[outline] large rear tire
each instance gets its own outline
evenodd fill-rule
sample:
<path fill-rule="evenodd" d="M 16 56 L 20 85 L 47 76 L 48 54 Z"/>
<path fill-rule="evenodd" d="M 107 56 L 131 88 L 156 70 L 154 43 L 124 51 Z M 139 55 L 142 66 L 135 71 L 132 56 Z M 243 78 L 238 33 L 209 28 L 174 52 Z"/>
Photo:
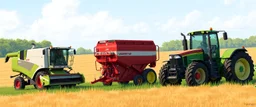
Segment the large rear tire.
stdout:
<path fill-rule="evenodd" d="M 245 83 L 247 83 L 253 80 L 254 72 L 254 66 L 252 58 L 246 53 L 244 52 L 239 52 L 237 53 L 229 59 L 226 59 L 224 63 L 224 70 L 226 81 L 231 82 Z"/>
<path fill-rule="evenodd" d="M 160 83 L 162 86 L 173 85 L 181 85 L 182 79 L 180 79 L 178 75 L 177 79 L 168 80 L 167 78 L 168 76 L 168 71 L 169 67 L 167 63 L 163 65 L 160 70 L 159 75 L 159 79 Z"/>
<path fill-rule="evenodd" d="M 157 80 L 157 76 L 155 71 L 153 69 L 147 68 L 149 69 L 145 69 L 143 72 L 143 78 L 145 79 L 145 83 L 146 82 L 149 84 L 155 84 Z"/>
<path fill-rule="evenodd" d="M 192 62 L 187 68 L 186 72 L 185 73 L 185 77 L 186 81 L 189 86 L 196 86 L 204 84 L 208 82 L 209 78 L 209 74 L 207 68 L 203 63 L 199 62 Z"/>
<path fill-rule="evenodd" d="M 21 90 L 25 89 L 26 82 L 25 81 L 22 77 L 16 77 L 14 81 L 14 88 L 17 90 Z"/>

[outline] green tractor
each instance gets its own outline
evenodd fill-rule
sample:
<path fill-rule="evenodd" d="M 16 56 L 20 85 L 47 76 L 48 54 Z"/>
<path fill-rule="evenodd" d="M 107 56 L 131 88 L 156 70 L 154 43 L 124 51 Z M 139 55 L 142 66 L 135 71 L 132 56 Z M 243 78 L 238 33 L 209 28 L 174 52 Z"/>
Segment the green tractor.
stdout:
<path fill-rule="evenodd" d="M 36 44 L 31 44 L 33 45 L 32 49 L 23 50 L 16 52 L 6 54 L 5 63 L 7 63 L 11 57 L 12 59 L 12 68 L 13 72 L 17 72 L 19 74 L 12 76 L 9 77 L 11 78 L 16 77 L 14 81 L 14 87 L 16 90 L 20 90 L 25 89 L 26 84 L 27 85 L 33 85 L 37 89 L 43 89 L 47 88 L 51 86 L 58 85 L 69 88 L 85 82 L 85 79 L 83 75 L 79 73 L 71 73 L 72 67 L 74 59 L 74 54 L 76 54 L 76 51 L 70 47 L 54 47 L 38 48 L 34 48 Z"/>
<path fill-rule="evenodd" d="M 190 38 L 189 43 L 189 48 L 186 37 L 182 32 L 181 34 L 184 38 L 182 42 L 184 51 L 174 54 L 169 55 L 169 60 L 163 62 L 167 62 L 161 67 L 159 74 L 159 79 L 162 86 L 171 85 L 181 85 L 182 79 L 186 80 L 187 85 L 192 86 L 197 86 L 203 84 L 210 83 L 208 82 L 217 83 L 225 76 L 226 81 L 231 82 L 243 83 L 247 83 L 253 79 L 254 73 L 254 66 L 253 61 L 251 57 L 247 52 L 247 51 L 244 47 L 236 49 L 228 49 L 224 52 L 222 56 L 220 56 L 220 49 L 219 40 L 218 36 L 219 32 L 223 32 L 223 39 L 226 40 L 228 39 L 226 31 L 220 30 L 221 31 L 214 30 L 213 31 L 211 27 L 210 30 L 197 31 L 191 32 L 187 34 Z"/>

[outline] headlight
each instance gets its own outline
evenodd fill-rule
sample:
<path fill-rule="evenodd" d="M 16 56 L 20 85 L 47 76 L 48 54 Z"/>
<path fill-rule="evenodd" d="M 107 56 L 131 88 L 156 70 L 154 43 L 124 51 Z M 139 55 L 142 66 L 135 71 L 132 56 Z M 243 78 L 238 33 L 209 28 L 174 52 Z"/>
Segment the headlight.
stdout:
<path fill-rule="evenodd" d="M 170 59 L 172 59 L 172 56 L 169 56 Z"/>
<path fill-rule="evenodd" d="M 174 59 L 178 59 L 182 57 L 179 56 L 174 56 Z"/>

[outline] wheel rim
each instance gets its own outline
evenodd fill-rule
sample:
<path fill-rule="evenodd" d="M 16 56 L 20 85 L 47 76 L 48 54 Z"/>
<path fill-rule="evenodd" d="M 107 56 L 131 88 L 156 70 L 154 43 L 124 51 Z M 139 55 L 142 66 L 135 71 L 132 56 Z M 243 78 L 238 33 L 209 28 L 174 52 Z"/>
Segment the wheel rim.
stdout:
<path fill-rule="evenodd" d="M 40 77 L 41 75 L 37 77 L 37 82 L 36 83 L 38 87 L 38 88 L 42 88 L 43 87 L 41 82 Z"/>
<path fill-rule="evenodd" d="M 206 79 L 206 75 L 204 70 L 202 68 L 198 68 L 195 73 L 195 79 L 198 84 L 200 84 L 204 83 L 205 79 Z"/>
<path fill-rule="evenodd" d="M 250 66 L 248 61 L 244 58 L 240 58 L 239 61 L 238 59 L 235 65 L 235 73 L 237 77 L 241 80 L 245 80 L 249 77 L 250 71 Z"/>
<path fill-rule="evenodd" d="M 20 81 L 16 81 L 15 84 L 15 88 L 20 88 L 21 82 Z"/>
<path fill-rule="evenodd" d="M 138 80 L 138 84 L 142 84 L 142 80 L 143 82 L 142 78 L 138 78 L 137 82 Z"/>
<path fill-rule="evenodd" d="M 150 71 L 151 72 L 148 72 L 147 76 L 147 80 L 149 83 L 153 83 L 154 82 L 156 78 L 154 72 Z"/>

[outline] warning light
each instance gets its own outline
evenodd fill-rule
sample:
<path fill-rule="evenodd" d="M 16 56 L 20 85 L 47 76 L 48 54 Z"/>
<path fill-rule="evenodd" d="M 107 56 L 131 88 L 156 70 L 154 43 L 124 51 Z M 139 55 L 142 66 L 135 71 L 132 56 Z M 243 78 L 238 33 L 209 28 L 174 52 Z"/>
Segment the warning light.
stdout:
<path fill-rule="evenodd" d="M 242 46 L 243 49 L 246 49 L 244 48 L 246 47 Z"/>
<path fill-rule="evenodd" d="M 212 31 L 212 27 L 210 27 L 210 31 Z"/>
<path fill-rule="evenodd" d="M 50 49 L 52 49 L 52 46 L 50 46 Z"/>

